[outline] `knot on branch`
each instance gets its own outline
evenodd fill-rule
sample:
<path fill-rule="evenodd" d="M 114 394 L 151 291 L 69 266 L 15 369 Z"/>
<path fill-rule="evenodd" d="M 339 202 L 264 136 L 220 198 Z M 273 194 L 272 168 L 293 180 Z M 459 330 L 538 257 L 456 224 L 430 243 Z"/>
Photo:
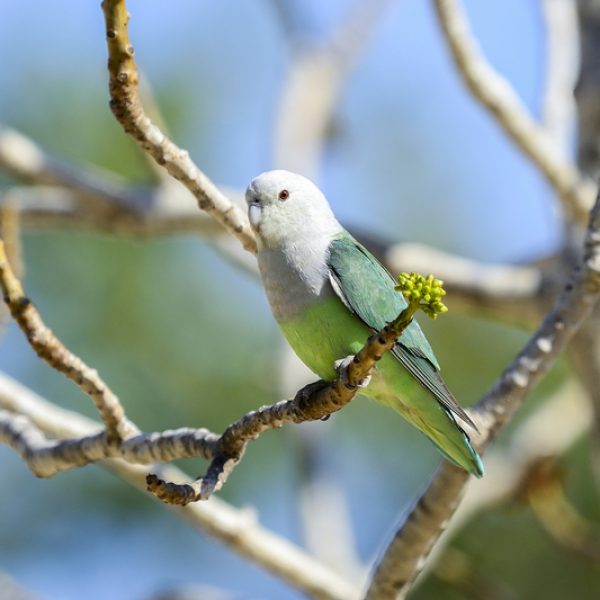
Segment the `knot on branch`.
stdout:
<path fill-rule="evenodd" d="M 161 479 L 156 474 L 148 474 L 146 477 L 147 490 L 156 496 L 157 498 L 166 503 L 183 506 L 198 499 L 198 495 L 194 484 L 178 484 L 171 482 L 167 482 Z"/>

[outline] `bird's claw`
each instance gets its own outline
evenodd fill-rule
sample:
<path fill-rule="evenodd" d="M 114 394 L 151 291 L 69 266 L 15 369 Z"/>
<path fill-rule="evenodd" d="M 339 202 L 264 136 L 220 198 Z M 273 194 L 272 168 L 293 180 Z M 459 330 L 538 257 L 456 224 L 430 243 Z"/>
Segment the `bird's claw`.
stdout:
<path fill-rule="evenodd" d="M 348 368 L 354 359 L 354 355 L 350 355 L 342 359 L 335 361 L 334 366 L 342 383 L 347 387 L 351 387 L 348 377 Z M 364 388 L 368 386 L 371 380 L 371 376 L 369 375 L 354 386 L 360 388 Z"/>

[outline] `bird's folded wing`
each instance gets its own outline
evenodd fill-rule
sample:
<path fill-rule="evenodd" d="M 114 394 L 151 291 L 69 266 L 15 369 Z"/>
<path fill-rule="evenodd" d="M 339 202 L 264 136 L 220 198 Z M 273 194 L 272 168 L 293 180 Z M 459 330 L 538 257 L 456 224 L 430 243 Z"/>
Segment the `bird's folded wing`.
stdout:
<path fill-rule="evenodd" d="M 395 281 L 383 266 L 361 245 L 349 234 L 344 232 L 332 241 L 329 248 L 328 265 L 330 282 L 335 292 L 345 305 L 373 331 L 379 331 L 389 322 L 396 318 L 407 304 L 402 294 L 394 290 Z M 392 353 L 415 379 L 431 392 L 444 408 L 475 428 L 474 423 L 460 406 L 446 386 L 439 373 L 439 364 L 426 338 L 417 322 L 413 320 L 400 337 Z"/>

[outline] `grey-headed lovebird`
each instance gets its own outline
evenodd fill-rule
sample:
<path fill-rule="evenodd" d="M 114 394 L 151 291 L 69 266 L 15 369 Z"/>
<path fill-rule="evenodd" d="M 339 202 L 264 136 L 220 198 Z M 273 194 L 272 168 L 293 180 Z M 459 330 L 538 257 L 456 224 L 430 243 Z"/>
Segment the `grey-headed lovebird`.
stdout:
<path fill-rule="evenodd" d="M 396 282 L 381 264 L 339 224 L 322 192 L 308 179 L 288 171 L 276 170 L 261 174 L 252 181 L 246 191 L 249 219 L 257 238 L 259 270 L 273 314 L 288 342 L 302 361 L 323 380 L 332 381 L 336 376 L 336 362 L 361 350 L 369 336 L 397 317 L 407 304 L 402 294 L 394 289 Z M 484 468 L 465 431 L 465 425 L 473 426 L 471 419 L 458 404 L 440 376 L 438 361 L 417 322 L 413 320 L 399 338 L 394 348 L 384 355 L 362 393 L 394 409 L 431 439 L 447 459 L 478 477 L 483 476 Z"/>

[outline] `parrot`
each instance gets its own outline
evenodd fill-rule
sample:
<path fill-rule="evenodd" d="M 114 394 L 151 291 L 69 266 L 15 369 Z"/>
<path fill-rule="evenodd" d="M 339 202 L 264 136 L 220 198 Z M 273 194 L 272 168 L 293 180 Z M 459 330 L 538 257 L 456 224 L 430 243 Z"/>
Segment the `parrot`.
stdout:
<path fill-rule="evenodd" d="M 393 288 L 397 283 L 379 261 L 338 222 L 322 192 L 307 177 L 284 170 L 272 170 L 260 174 L 251 181 L 245 193 L 249 221 L 257 242 L 257 259 L 262 282 L 274 317 L 288 343 L 306 366 L 324 381 L 331 382 L 338 376 L 339 365 L 362 348 L 369 336 L 397 317 L 407 305 L 406 298 Z M 484 476 L 484 466 L 465 429 L 469 427 L 477 430 L 472 420 L 457 402 L 440 375 L 440 365 L 418 323 L 414 319 L 398 338 L 394 347 L 381 358 L 368 384 L 362 386 L 361 393 L 393 409 L 427 436 L 448 460 L 477 477 Z"/>

